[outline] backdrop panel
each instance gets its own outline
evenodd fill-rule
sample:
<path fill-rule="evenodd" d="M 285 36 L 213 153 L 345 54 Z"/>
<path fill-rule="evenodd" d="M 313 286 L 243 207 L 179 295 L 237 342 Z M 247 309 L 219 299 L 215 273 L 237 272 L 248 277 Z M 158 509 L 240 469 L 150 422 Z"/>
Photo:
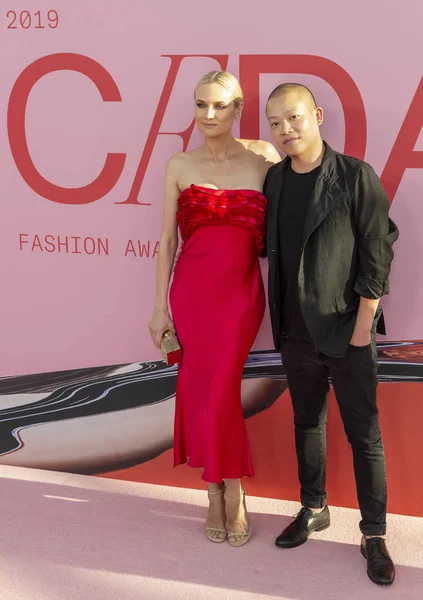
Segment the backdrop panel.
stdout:
<path fill-rule="evenodd" d="M 393 203 L 391 214 L 401 229 L 391 279 L 391 294 L 383 300 L 389 336 L 380 341 L 380 406 L 388 456 L 392 511 L 417 515 L 421 464 L 417 428 L 422 409 L 420 398 L 423 277 L 422 143 L 423 103 L 421 8 L 415 1 L 385 2 L 382 8 L 357 0 L 352 11 L 333 0 L 303 1 L 300 12 L 273 0 L 260 7 L 256 2 L 208 7 L 195 2 L 159 0 L 148 6 L 126 0 L 105 3 L 99 0 L 49 3 L 41 0 L 26 10 L 12 1 L 2 9 L 0 102 L 3 118 L 0 140 L 1 177 L 0 268 L 2 291 L 0 314 L 0 392 L 1 462 L 91 473 L 109 472 L 111 476 L 173 484 L 200 485 L 197 473 L 170 469 L 175 370 L 165 368 L 148 335 L 147 324 L 154 302 L 155 267 L 162 217 L 164 168 L 170 155 L 202 142 L 193 125 L 193 89 L 200 76 L 209 70 L 226 69 L 239 76 L 245 95 L 245 108 L 237 135 L 271 140 L 263 108 L 269 92 L 282 81 L 295 80 L 310 86 L 325 111 L 323 137 L 334 147 L 372 163 Z M 272 346 L 268 312 L 244 372 L 242 393 L 258 474 L 248 487 L 258 494 L 297 498 L 297 488 L 293 453 L 292 422 L 283 370 Z M 332 503 L 356 506 L 350 458 L 333 398 L 329 426 L 329 488 Z"/>

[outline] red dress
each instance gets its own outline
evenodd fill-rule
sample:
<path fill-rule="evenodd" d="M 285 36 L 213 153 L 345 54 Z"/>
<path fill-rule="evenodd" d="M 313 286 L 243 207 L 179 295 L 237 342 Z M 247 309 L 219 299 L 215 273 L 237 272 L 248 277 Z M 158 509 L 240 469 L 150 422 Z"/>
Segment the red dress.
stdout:
<path fill-rule="evenodd" d="M 224 478 L 238 478 L 254 475 L 246 428 L 241 405 L 241 383 L 243 368 L 260 327 L 264 312 L 265 298 L 258 257 L 263 245 L 265 222 L 266 199 L 261 193 L 253 190 L 218 190 L 192 185 L 181 194 L 178 203 L 177 219 L 182 239 L 182 250 L 178 259 L 170 292 L 170 301 L 173 318 L 182 350 L 182 361 L 179 365 L 176 398 L 174 449 L 174 465 L 187 462 L 191 467 L 203 467 L 203 480 L 218 483 Z"/>

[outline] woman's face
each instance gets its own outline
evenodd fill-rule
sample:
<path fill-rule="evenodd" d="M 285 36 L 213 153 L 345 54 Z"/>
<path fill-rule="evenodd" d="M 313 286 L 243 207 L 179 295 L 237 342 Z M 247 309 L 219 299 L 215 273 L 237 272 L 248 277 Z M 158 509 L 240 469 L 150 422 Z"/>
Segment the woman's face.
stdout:
<path fill-rule="evenodd" d="M 234 119 L 240 114 L 241 107 L 236 107 L 231 92 L 221 85 L 217 83 L 203 84 L 195 90 L 195 121 L 198 128 L 207 138 L 218 137 L 231 131 Z"/>

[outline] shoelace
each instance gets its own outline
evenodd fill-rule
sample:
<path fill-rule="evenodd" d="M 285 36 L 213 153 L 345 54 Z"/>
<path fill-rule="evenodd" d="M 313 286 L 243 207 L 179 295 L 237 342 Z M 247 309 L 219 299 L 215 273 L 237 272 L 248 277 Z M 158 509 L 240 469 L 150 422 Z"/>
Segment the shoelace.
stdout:
<path fill-rule="evenodd" d="M 301 515 L 301 516 L 305 514 L 308 509 L 307 509 L 304 507 L 302 507 L 299 512 L 292 516 L 294 517 L 291 518 L 295 519 Z"/>
<path fill-rule="evenodd" d="M 369 545 L 371 553 L 371 557 L 378 553 L 388 560 L 392 560 L 391 559 L 388 552 L 386 548 L 385 541 L 384 539 L 376 537 L 369 540 L 367 540 L 367 542 L 371 542 Z"/>
<path fill-rule="evenodd" d="M 298 521 L 301 517 L 305 516 L 307 512 L 309 509 L 302 507 L 301 509 L 293 518 Z M 307 530 L 308 527 L 307 522 L 305 519 L 301 524 L 302 528 L 306 530 Z"/>

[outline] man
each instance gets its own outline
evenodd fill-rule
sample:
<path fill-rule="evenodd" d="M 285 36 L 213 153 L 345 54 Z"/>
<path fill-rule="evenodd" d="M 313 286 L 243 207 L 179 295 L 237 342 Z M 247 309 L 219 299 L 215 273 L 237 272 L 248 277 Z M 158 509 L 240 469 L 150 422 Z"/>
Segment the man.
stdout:
<path fill-rule="evenodd" d="M 277 87 L 269 97 L 266 112 L 275 144 L 288 156 L 269 170 L 264 191 L 268 201 L 267 250 L 269 265 L 269 301 L 275 347 L 281 352 L 293 404 L 296 447 L 301 494 L 302 509 L 294 520 L 276 539 L 276 545 L 282 548 L 293 548 L 305 542 L 313 531 L 321 531 L 330 525 L 329 509 L 326 504 L 326 421 L 330 375 L 347 436 L 352 448 L 356 484 L 361 516 L 361 552 L 367 560 L 367 573 L 374 583 L 388 585 L 394 581 L 395 569 L 386 547 L 386 482 L 384 450 L 379 427 L 376 399 L 377 373 L 375 332 L 385 333 L 383 315 L 378 299 L 389 291 L 388 277 L 393 256 L 392 246 L 398 236 L 398 229 L 388 216 L 389 203 L 376 174 L 367 163 L 333 151 L 320 135 L 323 113 L 308 88 L 298 84 L 287 83 Z"/>

